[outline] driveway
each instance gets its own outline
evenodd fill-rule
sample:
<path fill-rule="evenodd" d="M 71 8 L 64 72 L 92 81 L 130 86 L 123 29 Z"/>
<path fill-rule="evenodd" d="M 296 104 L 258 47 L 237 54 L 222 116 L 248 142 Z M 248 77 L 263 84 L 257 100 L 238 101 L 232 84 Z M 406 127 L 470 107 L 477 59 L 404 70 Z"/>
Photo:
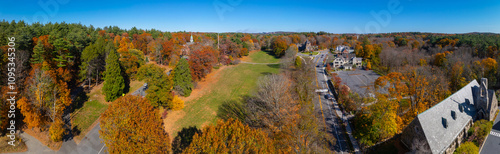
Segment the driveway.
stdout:
<path fill-rule="evenodd" d="M 26 142 L 27 148 L 28 146 L 28 151 L 17 154 L 91 154 L 102 154 L 107 153 L 107 149 L 102 142 L 103 140 L 99 138 L 100 123 L 93 128 L 89 131 L 78 145 L 72 138 L 66 141 L 64 141 L 59 151 L 54 151 L 52 150 L 30 135 L 25 133 L 21 133 L 21 135 Z"/>

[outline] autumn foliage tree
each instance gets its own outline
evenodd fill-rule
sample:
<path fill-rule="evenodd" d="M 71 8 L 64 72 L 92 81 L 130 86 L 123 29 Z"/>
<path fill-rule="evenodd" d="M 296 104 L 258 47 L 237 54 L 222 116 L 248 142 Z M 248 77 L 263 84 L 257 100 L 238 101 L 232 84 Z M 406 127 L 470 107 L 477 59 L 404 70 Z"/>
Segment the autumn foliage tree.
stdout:
<path fill-rule="evenodd" d="M 478 154 L 480 149 L 478 148 L 480 147 L 476 146 L 473 142 L 466 142 L 462 144 L 456 149 L 457 150 L 453 153 L 462 154 Z"/>
<path fill-rule="evenodd" d="M 203 46 L 201 49 L 193 50 L 189 56 L 189 63 L 193 80 L 198 81 L 199 81 L 203 78 L 209 73 L 211 72 L 212 68 L 216 62 L 215 52 L 216 54 L 216 52 L 212 47 L 208 46 Z"/>
<path fill-rule="evenodd" d="M 101 123 L 100 138 L 102 138 L 110 153 L 170 153 L 171 149 L 170 140 L 168 135 L 164 130 L 160 116 L 157 110 L 153 108 L 147 100 L 137 96 L 127 95 L 114 101 L 109 107 L 101 116 Z"/>
<path fill-rule="evenodd" d="M 185 153 L 276 153 L 276 150 L 273 145 L 273 141 L 267 137 L 267 134 L 262 131 L 257 129 L 253 129 L 237 120 L 231 119 L 226 120 L 228 121 L 218 121 L 216 125 L 211 125 L 204 128 L 201 134 L 195 134 L 191 143 L 189 147 L 183 151 Z"/>
<path fill-rule="evenodd" d="M 275 56 L 280 57 L 284 55 L 285 53 L 286 48 L 287 50 L 287 43 L 285 39 L 281 36 L 277 36 L 279 37 L 276 37 L 272 40 L 271 47 Z"/>
<path fill-rule="evenodd" d="M 25 118 L 23 120 L 26 124 L 28 128 L 40 128 L 44 131 L 48 125 L 50 128 L 50 133 L 52 141 L 60 141 L 65 129 L 61 129 L 62 125 L 60 121 L 62 117 L 65 108 L 71 104 L 70 91 L 67 87 L 66 83 L 59 80 L 56 80 L 55 73 L 39 65 L 35 65 L 27 81 L 28 88 L 27 86 L 25 93 L 25 97 L 22 97 L 18 102 L 18 106 Z"/>

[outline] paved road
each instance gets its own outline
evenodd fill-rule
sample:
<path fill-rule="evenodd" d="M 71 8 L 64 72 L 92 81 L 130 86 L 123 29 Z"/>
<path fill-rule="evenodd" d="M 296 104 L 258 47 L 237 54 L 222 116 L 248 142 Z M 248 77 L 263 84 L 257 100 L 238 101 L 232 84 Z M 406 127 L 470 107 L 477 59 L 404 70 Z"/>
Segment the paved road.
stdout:
<path fill-rule="evenodd" d="M 334 145 L 334 150 L 338 153 L 348 153 L 348 145 L 345 132 L 342 129 L 342 123 L 337 116 L 332 108 L 332 102 L 326 99 L 324 94 L 318 94 L 318 96 L 313 99 L 317 105 L 315 105 L 316 110 L 322 115 L 327 126 L 328 133 L 332 133 L 337 140 L 336 145 Z M 318 89 L 328 89 L 327 82 L 327 78 L 325 77 L 323 65 L 323 60 L 328 56 L 326 50 L 322 51 L 321 50 L 319 55 L 314 56 L 314 61 L 318 67 L 316 69 L 317 83 Z"/>
<path fill-rule="evenodd" d="M 97 124 L 93 129 L 89 131 L 81 142 L 77 145 L 73 139 L 68 140 L 64 141 L 59 151 L 54 151 L 44 145 L 39 141 L 35 138 L 25 133 L 20 134 L 25 140 L 28 147 L 28 151 L 18 154 L 102 154 L 107 153 L 107 149 L 102 141 L 99 137 L 100 124 Z"/>
<path fill-rule="evenodd" d="M 492 154 L 499 153 L 500 149 L 500 114 L 498 114 L 494 122 L 492 130 L 491 130 L 483 144 L 480 150 L 480 154 Z"/>

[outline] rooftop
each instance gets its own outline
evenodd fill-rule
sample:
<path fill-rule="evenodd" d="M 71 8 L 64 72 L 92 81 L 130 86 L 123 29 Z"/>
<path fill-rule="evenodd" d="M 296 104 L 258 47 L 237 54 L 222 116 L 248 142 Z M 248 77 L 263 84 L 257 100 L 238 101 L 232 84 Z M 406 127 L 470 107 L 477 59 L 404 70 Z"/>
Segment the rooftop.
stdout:
<path fill-rule="evenodd" d="M 421 113 L 417 117 L 421 125 L 424 132 L 426 138 L 431 149 L 432 153 L 442 153 L 455 139 L 467 124 L 472 121 L 476 113 L 476 109 L 474 105 L 474 98 L 473 93 L 479 86 L 476 80 L 474 80 L 455 93 L 426 111 Z"/>

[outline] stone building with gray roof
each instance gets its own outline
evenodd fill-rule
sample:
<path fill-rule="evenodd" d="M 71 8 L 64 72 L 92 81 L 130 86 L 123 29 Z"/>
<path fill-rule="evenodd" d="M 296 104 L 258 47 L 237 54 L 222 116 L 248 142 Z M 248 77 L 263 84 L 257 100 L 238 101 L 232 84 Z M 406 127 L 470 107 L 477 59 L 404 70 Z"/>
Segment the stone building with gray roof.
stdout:
<path fill-rule="evenodd" d="M 475 80 L 471 82 L 455 93 L 426 111 L 419 114 L 414 119 L 403 131 L 401 138 L 402 143 L 411 150 L 419 151 L 425 153 L 433 153 L 437 154 L 446 153 L 453 153 L 467 135 L 468 129 L 472 126 L 474 121 L 482 119 L 492 120 L 494 115 L 498 108 L 498 101 L 493 91 L 487 89 L 488 85 L 487 79 L 483 78 L 480 84 Z"/>

